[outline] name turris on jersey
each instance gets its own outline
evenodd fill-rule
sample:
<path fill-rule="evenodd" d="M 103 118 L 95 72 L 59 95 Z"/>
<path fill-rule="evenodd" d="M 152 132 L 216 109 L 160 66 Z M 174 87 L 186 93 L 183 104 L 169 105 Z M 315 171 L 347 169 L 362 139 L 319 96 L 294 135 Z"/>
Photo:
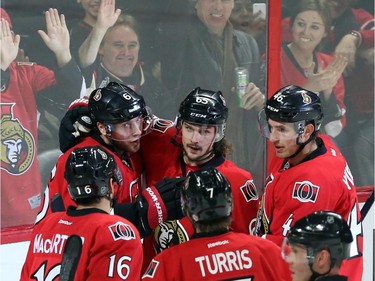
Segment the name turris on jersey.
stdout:
<path fill-rule="evenodd" d="M 62 254 L 65 246 L 66 240 L 68 239 L 69 235 L 63 234 L 55 234 L 51 237 L 49 236 L 44 238 L 43 234 L 39 234 L 35 236 L 34 242 L 33 253 L 57 254 Z M 84 239 L 81 236 L 82 240 Z"/>
<path fill-rule="evenodd" d="M 249 255 L 249 250 L 245 249 L 243 250 L 230 251 L 221 253 L 215 253 L 211 255 L 200 256 L 195 258 L 195 262 L 199 264 L 200 270 L 203 278 L 208 274 L 214 275 L 220 273 L 235 271 L 238 271 L 246 269 L 250 269 L 252 266 L 252 261 Z"/>

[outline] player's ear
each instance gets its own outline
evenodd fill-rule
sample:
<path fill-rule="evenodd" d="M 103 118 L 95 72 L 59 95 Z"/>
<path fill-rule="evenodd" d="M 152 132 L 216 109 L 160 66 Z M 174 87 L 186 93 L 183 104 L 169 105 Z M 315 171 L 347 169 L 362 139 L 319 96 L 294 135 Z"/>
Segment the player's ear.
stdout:
<path fill-rule="evenodd" d="M 324 249 L 321 249 L 316 255 L 313 266 L 313 269 L 317 272 L 321 274 L 325 273 L 325 272 L 329 271 L 331 262 L 330 252 L 328 250 Z"/>
<path fill-rule="evenodd" d="M 101 135 L 106 135 L 107 133 L 106 127 L 103 123 L 99 122 L 97 122 L 97 127 L 99 130 Z"/>
<path fill-rule="evenodd" d="M 304 132 L 302 136 L 303 140 L 303 141 L 307 141 L 313 133 L 314 133 L 315 129 L 313 124 L 307 124 L 306 126 L 305 124 Z"/>
<path fill-rule="evenodd" d="M 115 195 L 116 195 L 119 188 L 117 181 L 113 178 L 110 178 L 109 185 L 110 191 L 113 197 L 115 197 Z"/>

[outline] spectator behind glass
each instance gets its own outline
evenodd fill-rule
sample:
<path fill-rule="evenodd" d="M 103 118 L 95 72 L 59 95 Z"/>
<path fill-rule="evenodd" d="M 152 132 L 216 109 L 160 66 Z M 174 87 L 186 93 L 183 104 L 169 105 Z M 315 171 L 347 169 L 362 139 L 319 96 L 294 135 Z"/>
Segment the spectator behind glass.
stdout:
<path fill-rule="evenodd" d="M 352 93 L 356 93 L 360 88 L 360 95 L 354 94 L 347 97 L 348 111 L 348 133 L 351 137 L 351 142 L 354 149 L 349 151 L 349 157 L 352 162 L 350 162 L 353 172 L 356 176 L 358 186 L 374 185 L 374 46 L 366 46 L 363 44 L 358 50 L 356 62 L 356 66 L 353 72 L 351 83 L 346 85 L 347 92 Z M 364 24 L 360 30 L 370 30 L 374 32 L 374 27 L 375 21 L 373 20 Z M 366 75 L 366 79 L 362 79 L 362 75 Z M 357 72 L 362 71 L 361 74 Z"/>
<path fill-rule="evenodd" d="M 264 103 L 264 96 L 257 86 L 259 79 L 260 66 L 259 61 L 259 50 L 255 39 L 250 35 L 235 29 L 228 20 L 234 7 L 234 0 L 198 0 L 193 2 L 194 11 L 189 13 L 192 7 L 185 1 L 171 1 L 165 0 L 159 2 L 163 7 L 164 13 L 171 16 L 163 18 L 161 14 L 160 31 L 160 52 L 162 80 L 172 94 L 176 103 L 184 99 L 183 95 L 198 85 L 202 88 L 222 91 L 227 102 L 229 110 L 229 116 L 226 134 L 234 149 L 233 154 L 228 157 L 242 168 L 252 170 L 256 176 L 257 181 L 261 182 L 263 177 L 263 152 L 264 142 L 256 132 L 257 128 L 256 122 L 258 111 Z M 240 107 L 238 98 L 234 90 L 235 82 L 235 67 L 245 67 L 250 73 L 250 81 L 241 100 L 244 105 Z"/>
<path fill-rule="evenodd" d="M 181 281 L 196 280 L 253 280 L 284 281 L 290 280 L 290 273 L 280 254 L 280 248 L 272 242 L 262 238 L 242 233 L 237 233 L 230 230 L 232 216 L 234 192 L 230 183 L 221 172 L 212 167 L 208 167 L 189 173 L 184 183 L 181 194 L 181 204 L 184 212 L 194 228 L 194 233 L 190 240 L 165 250 L 154 258 L 141 280 L 177 280 Z M 272 259 L 272 266 L 263 266 Z M 172 259 L 175 266 L 169 266 Z"/>
<path fill-rule="evenodd" d="M 140 43 L 139 38 L 138 26 L 135 18 L 130 15 L 118 15 L 118 10 L 114 11 L 113 5 L 111 6 L 102 4 L 101 9 L 102 13 L 99 14 L 97 23 L 92 30 L 89 36 L 80 49 L 80 59 L 83 66 L 83 71 L 87 85 L 90 85 L 88 91 L 96 87 L 103 87 L 107 85 L 109 81 L 115 81 L 126 85 L 133 89 L 142 95 L 153 110 L 154 115 L 173 118 L 174 116 L 169 116 L 171 100 L 162 87 L 161 83 L 151 74 L 143 68 L 143 64 L 139 60 Z M 98 58 L 95 54 L 99 54 Z"/>
<path fill-rule="evenodd" d="M 91 41 L 91 36 L 98 36 L 102 38 L 109 27 L 113 25 L 122 11 L 119 9 L 115 9 L 115 0 L 102 1 L 98 0 L 76 0 L 80 4 L 84 12 L 84 18 L 71 28 L 70 33 L 72 44 L 72 50 L 73 56 L 76 56 L 79 63 L 82 67 L 86 67 L 92 63 L 87 63 L 85 59 L 82 63 L 81 56 L 88 56 L 93 57 L 92 61 L 96 60 L 97 53 L 97 48 L 92 47 L 96 52 L 91 52 L 86 45 Z M 98 33 L 92 33 L 93 28 Z M 108 26 L 103 26 L 103 24 L 108 24 Z M 90 54 L 86 54 L 86 52 L 90 52 Z"/>
<path fill-rule="evenodd" d="M 341 144 L 341 150 L 346 157 L 355 177 L 358 179 L 360 184 L 370 185 L 374 185 L 373 173 L 374 157 L 374 153 L 369 153 L 367 149 L 374 146 L 374 128 L 371 124 L 374 114 L 374 79 L 373 70 L 369 70 L 369 66 L 361 62 L 360 49 L 374 48 L 374 29 L 368 28 L 360 28 L 374 21 L 374 16 L 365 10 L 351 8 L 350 4 L 353 3 L 349 0 L 325 0 L 329 8 L 332 19 L 331 31 L 328 35 L 327 43 L 323 46 L 322 51 L 329 54 L 334 53 L 346 57 L 348 64 L 344 72 L 345 98 L 345 103 L 347 107 L 347 125 L 344 131 L 347 137 L 347 144 Z M 359 170 L 363 168 L 363 164 L 356 164 L 354 147 L 360 147 L 360 155 L 365 155 L 366 163 L 372 163 L 369 167 L 371 170 L 369 178 L 362 178 Z M 282 39 L 286 42 L 291 42 L 291 35 L 289 32 L 289 18 L 282 20 Z M 358 136 L 365 138 L 366 146 L 357 145 Z"/>
<path fill-rule="evenodd" d="M 65 23 L 64 15 L 59 16 L 57 9 L 49 9 L 45 14 L 47 33 L 41 30 L 37 31 L 50 50 L 55 54 L 58 66 L 54 71 L 34 63 L 24 62 L 14 62 L 19 49 L 20 36 L 13 33 L 10 27 L 12 26 L 10 19 L 5 10 L 1 9 L 1 32 L 0 36 L 1 44 L 1 157 L 1 218 L 2 228 L 27 224 L 33 224 L 40 204 L 42 184 L 37 157 L 38 149 L 38 117 L 36 99 L 37 94 L 43 94 L 61 104 L 78 96 L 81 88 L 83 79 L 78 67 L 71 58 L 69 47 L 69 33 Z"/>
<path fill-rule="evenodd" d="M 348 137 L 349 135 L 347 148 L 342 149 L 348 160 L 348 162 L 353 171 L 355 178 L 359 180 L 357 185 L 374 185 L 374 153 L 372 153 L 374 146 L 374 128 L 373 124 L 374 112 L 374 83 L 373 66 L 365 63 L 365 59 L 361 55 L 364 49 L 370 50 L 374 47 L 375 33 L 373 28 L 374 16 L 365 10 L 351 8 L 352 1 L 348 0 L 343 0 L 338 3 L 332 0 L 327 0 L 333 20 L 333 35 L 334 40 L 332 46 L 336 54 L 342 54 L 348 58 L 348 66 L 344 73 L 344 78 L 346 93 L 346 103 L 348 111 L 348 125 L 346 129 Z"/>
<path fill-rule="evenodd" d="M 267 30 L 266 19 L 261 15 L 261 11 L 256 12 L 256 14 L 253 13 L 253 6 L 254 2 L 267 4 L 263 1 L 243 0 L 234 0 L 234 7 L 230 16 L 230 20 L 233 25 L 233 27 L 251 35 L 256 39 L 259 47 L 260 53 L 263 54 L 266 49 L 266 40 Z"/>
<path fill-rule="evenodd" d="M 375 5 L 374 1 L 360 0 L 353 0 L 352 3 L 353 1 L 352 7 L 357 8 L 361 8 L 367 11 L 371 14 L 374 15 L 374 5 Z"/>
<path fill-rule="evenodd" d="M 103 1 L 95 0 L 76 0 L 81 7 L 84 14 L 83 18 L 71 28 L 72 52 L 74 57 L 81 63 L 80 58 L 87 55 L 86 52 L 90 52 L 90 47 L 91 36 L 102 38 L 108 28 L 102 25 L 110 22 L 110 26 L 114 24 L 121 10 L 134 16 L 140 24 L 139 30 L 139 34 L 142 39 L 142 48 L 140 51 L 141 60 L 147 62 L 144 66 L 148 71 L 152 71 L 159 80 L 160 76 L 160 66 L 155 48 L 156 41 L 156 34 L 155 30 L 156 26 L 152 11 L 149 10 L 158 4 L 153 1 L 150 3 L 140 0 L 117 1 L 117 7 L 115 0 L 107 0 Z M 82 61 L 83 68 L 87 66 L 86 61 Z M 96 53 L 89 56 L 97 56 Z M 95 32 L 91 31 L 95 28 Z M 122 9 L 115 9 L 115 7 Z M 98 48 L 92 48 L 96 50 Z"/>
<path fill-rule="evenodd" d="M 318 51 L 320 45 L 327 35 L 331 25 L 331 20 L 328 8 L 322 0 L 302 0 L 291 14 L 290 29 L 292 36 L 292 42 L 282 45 L 281 56 L 281 86 L 293 85 L 297 85 L 314 92 L 320 95 L 325 116 L 324 126 L 325 132 L 336 140 L 339 146 L 343 134 L 340 135 L 345 124 L 345 114 L 346 108 L 344 102 L 344 97 L 345 93 L 343 80 L 341 75 L 347 64 L 345 58 L 340 55 L 336 55 L 334 59 L 330 56 L 322 53 Z"/>

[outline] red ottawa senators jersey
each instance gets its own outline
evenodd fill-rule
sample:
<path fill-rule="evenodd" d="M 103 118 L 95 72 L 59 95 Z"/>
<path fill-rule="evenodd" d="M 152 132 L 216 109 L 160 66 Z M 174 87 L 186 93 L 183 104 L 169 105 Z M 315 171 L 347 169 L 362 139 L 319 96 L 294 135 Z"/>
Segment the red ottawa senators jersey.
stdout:
<path fill-rule="evenodd" d="M 1 221 L 2 227 L 8 227 L 25 224 L 33 224 L 39 207 L 40 208 L 42 183 L 37 158 L 38 146 L 37 117 L 37 107 L 35 99 L 36 93 L 56 83 L 55 76 L 53 71 L 33 63 L 18 63 L 14 62 L 9 66 L 10 76 L 9 87 L 1 90 L 1 172 Z"/>
<path fill-rule="evenodd" d="M 80 236 L 82 240 L 82 251 L 75 276 L 75 281 L 114 280 L 140 280 L 143 252 L 139 234 L 136 228 L 128 221 L 118 216 L 108 214 L 96 208 L 76 210 L 70 207 L 66 213 L 55 213 L 50 215 L 34 228 L 31 241 L 26 259 L 22 269 L 21 276 L 21 281 L 34 280 L 57 280 L 60 273 L 63 252 L 67 238 L 74 234 Z"/>
<path fill-rule="evenodd" d="M 79 94 L 82 84 L 82 76 L 78 67 L 72 59 L 68 64 L 53 71 L 43 66 L 30 62 L 12 62 L 2 78 L 0 107 L 1 117 L 0 125 L 1 129 L 1 228 L 23 225 L 33 225 L 41 203 L 42 182 L 38 160 L 38 114 L 36 100 L 36 96 L 40 91 L 50 89 L 44 94 L 51 94 L 50 98 L 58 103 L 64 103 L 65 98 L 69 100 L 75 98 L 75 93 Z M 57 85 L 63 85 L 64 93 L 57 91 L 61 87 L 53 88 Z"/>
<path fill-rule="evenodd" d="M 328 136 L 320 135 L 326 149 L 326 152 L 311 159 L 289 168 L 283 167 L 283 159 L 275 157 L 270 166 L 270 174 L 267 179 L 258 215 L 257 234 L 273 241 L 280 246 L 284 238 L 288 233 L 294 222 L 315 211 L 322 210 L 338 212 L 349 224 L 354 240 L 351 246 L 350 260 L 344 261 L 340 273 L 349 277 L 349 281 L 362 281 L 363 263 L 362 255 L 363 245 L 363 237 L 360 213 L 353 177 L 344 157 Z"/>
<path fill-rule="evenodd" d="M 233 220 L 231 226 L 233 231 L 249 234 L 255 229 L 257 212 L 259 205 L 259 195 L 254 183 L 252 175 L 247 171 L 240 168 L 230 161 L 222 157 L 216 157 L 204 165 L 199 167 L 186 165 L 182 159 L 182 148 L 173 141 L 176 134 L 176 129 L 173 122 L 165 120 L 157 119 L 154 124 L 152 132 L 141 138 L 141 149 L 143 165 L 146 180 L 148 186 L 152 185 L 161 180 L 167 177 L 172 178 L 184 176 L 191 171 L 204 167 L 213 166 L 223 174 L 227 178 L 231 185 L 233 197 L 233 203 L 234 207 L 232 215 Z M 155 253 L 154 249 L 159 252 L 169 247 L 189 240 L 194 231 L 192 225 L 186 216 L 180 220 L 174 221 L 166 221 L 159 225 L 154 231 L 152 238 L 147 237 L 144 242 L 146 250 L 145 255 L 146 267 Z M 180 143 L 181 137 L 177 136 L 175 140 Z"/>
<path fill-rule="evenodd" d="M 53 198 L 56 194 L 60 194 L 62 198 L 65 211 L 68 206 L 76 206 L 76 203 L 72 200 L 68 191 L 67 184 L 64 175 L 67 160 L 72 151 L 77 148 L 89 146 L 100 146 L 110 154 L 113 156 L 119 169 L 120 174 L 116 175 L 120 182 L 119 181 L 118 191 L 115 190 L 115 195 L 117 192 L 117 202 L 121 203 L 132 202 L 139 191 L 137 174 L 126 162 L 121 160 L 113 151 L 105 147 L 92 137 L 86 137 L 78 144 L 67 151 L 59 157 L 56 164 L 51 173 L 51 177 L 50 178 L 44 194 L 44 201 L 37 216 L 36 223 L 45 218 L 48 214 L 52 212 L 51 205 Z"/>
<path fill-rule="evenodd" d="M 188 280 L 242 280 L 246 281 L 257 280 L 278 281 L 291 280 L 291 275 L 286 263 L 281 257 L 281 252 L 279 247 L 273 243 L 264 239 L 254 236 L 241 233 L 227 232 L 223 234 L 212 236 L 197 235 L 194 238 L 187 242 L 168 249 L 157 255 L 152 261 L 143 276 L 141 280 L 177 280 L 181 281 Z"/>

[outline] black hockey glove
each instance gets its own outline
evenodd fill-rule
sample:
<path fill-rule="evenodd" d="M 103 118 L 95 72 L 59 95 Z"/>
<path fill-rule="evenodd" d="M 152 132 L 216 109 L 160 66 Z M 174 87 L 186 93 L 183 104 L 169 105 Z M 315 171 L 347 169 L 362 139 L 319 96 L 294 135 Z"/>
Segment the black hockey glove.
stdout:
<path fill-rule="evenodd" d="M 178 178 L 166 178 L 159 182 L 155 184 L 155 186 L 160 194 L 167 209 L 168 213 L 167 220 L 173 220 L 180 219 L 185 216 L 182 211 L 181 204 L 181 193 L 182 185 L 186 177 L 180 177 Z"/>
<path fill-rule="evenodd" d="M 145 233 L 151 233 L 151 230 L 156 228 L 161 223 L 166 220 L 173 220 L 182 218 L 184 216 L 182 212 L 180 198 L 181 188 L 184 178 L 167 178 L 146 189 L 137 198 L 137 206 L 140 220 Z"/>
<path fill-rule="evenodd" d="M 78 141 L 80 136 L 88 134 L 93 127 L 92 121 L 90 117 L 88 106 L 88 99 L 77 99 L 71 103 L 68 110 L 65 115 L 61 121 L 59 129 L 59 135 L 60 151 L 65 152 L 70 148 L 74 146 Z"/>

